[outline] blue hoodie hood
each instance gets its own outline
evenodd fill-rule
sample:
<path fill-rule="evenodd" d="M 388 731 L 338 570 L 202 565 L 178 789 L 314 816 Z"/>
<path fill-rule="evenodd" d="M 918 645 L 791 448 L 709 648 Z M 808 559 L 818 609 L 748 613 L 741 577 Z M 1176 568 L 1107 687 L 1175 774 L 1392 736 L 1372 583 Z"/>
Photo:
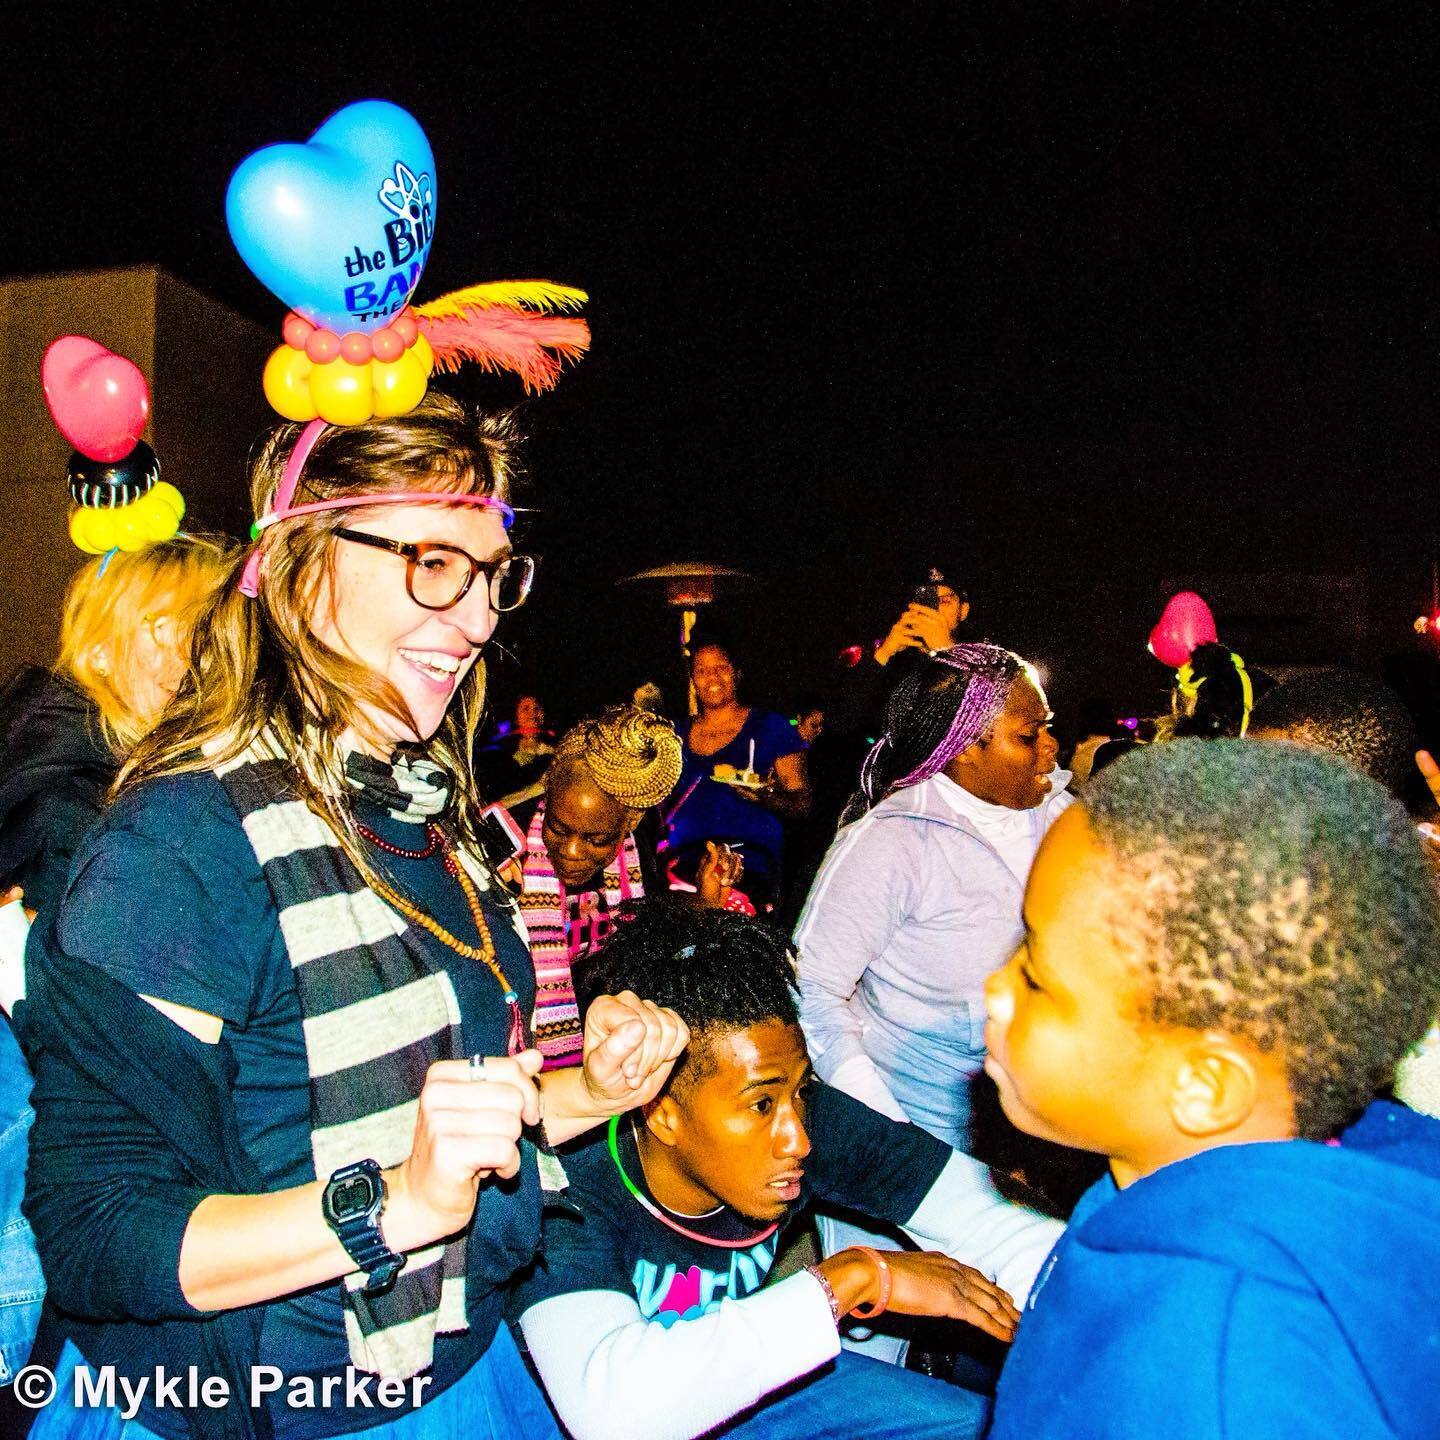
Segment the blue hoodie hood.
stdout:
<path fill-rule="evenodd" d="M 1336 1146 L 1299 1141 L 1224 1147 L 1169 1165 L 1118 1193 L 1108 1177 L 1087 1193 L 1037 1285 L 1000 1387 L 992 1440 L 1175 1435 L 1191 1440 L 1243 1436 L 1419 1437 L 1440 1432 L 1440 1123 L 1386 1102 L 1376 1102 Z"/>

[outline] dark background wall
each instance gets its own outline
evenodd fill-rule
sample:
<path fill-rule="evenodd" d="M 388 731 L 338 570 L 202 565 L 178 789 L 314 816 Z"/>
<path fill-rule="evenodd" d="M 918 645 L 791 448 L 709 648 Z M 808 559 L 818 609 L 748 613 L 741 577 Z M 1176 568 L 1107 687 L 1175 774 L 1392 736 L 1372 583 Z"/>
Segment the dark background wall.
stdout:
<path fill-rule="evenodd" d="M 1049 670 L 1060 713 L 1096 692 L 1128 711 L 1154 701 L 1165 678 L 1142 644 L 1174 582 L 1207 592 L 1258 662 L 1346 656 L 1433 673 L 1433 653 L 1409 629 L 1429 598 L 1440 387 L 1436 358 L 1440 17 L 1431 3 L 1149 3 L 1137 0 L 986 6 L 930 3 L 539 6 L 511 2 L 349 15 L 222 4 L 171 10 L 153 25 L 118 7 L 57 1 L 7 14 L 7 82 L 0 97 L 4 170 L 27 206 L 0 259 L 11 272 L 158 263 L 277 334 L 281 310 L 245 272 L 224 234 L 222 200 L 230 168 L 260 144 L 304 137 L 339 105 L 374 94 L 408 106 L 428 131 L 438 162 L 439 223 L 422 299 L 477 279 L 542 274 L 589 287 L 596 348 L 552 396 L 528 406 L 542 585 L 506 641 L 564 717 L 622 689 L 669 653 L 671 619 L 612 588 L 616 577 L 679 558 L 729 563 L 762 575 L 767 585 L 731 618 L 749 634 L 751 675 L 762 693 L 785 699 L 843 645 L 882 632 L 910 575 L 934 560 L 970 582 L 982 631 L 1032 652 Z M 217 410 L 259 393 L 259 363 L 230 350 L 199 365 Z M 513 385 L 465 380 L 469 393 L 498 404 L 519 399 Z M 1261 608 L 1304 596 L 1304 613 L 1276 626 Z"/>

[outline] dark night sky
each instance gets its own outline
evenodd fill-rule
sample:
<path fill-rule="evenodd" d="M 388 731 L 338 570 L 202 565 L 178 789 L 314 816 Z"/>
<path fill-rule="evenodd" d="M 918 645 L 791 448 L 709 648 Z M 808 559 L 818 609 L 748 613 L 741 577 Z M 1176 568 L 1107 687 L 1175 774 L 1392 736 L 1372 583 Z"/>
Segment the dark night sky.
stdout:
<path fill-rule="evenodd" d="M 741 565 L 768 577 L 764 604 L 747 608 L 756 678 L 778 700 L 848 641 L 883 631 L 906 576 L 931 558 L 973 580 L 983 630 L 1049 660 L 1060 709 L 1102 685 L 1130 704 L 1160 677 L 1141 647 L 1171 579 L 1263 570 L 1363 570 L 1373 578 L 1376 633 L 1398 638 L 1425 595 L 1439 407 L 1435 356 L 1439 23 L 1431 4 L 905 4 L 357 6 L 285 8 L 285 22 L 209 4 L 147 26 L 132 7 L 17 4 L 6 12 L 5 167 L 10 193 L 0 268 L 11 273 L 155 260 L 277 330 L 282 311 L 241 266 L 223 229 L 222 200 L 230 168 L 260 144 L 303 137 L 341 104 L 376 94 L 407 106 L 427 129 L 438 161 L 441 215 L 421 299 L 474 280 L 539 274 L 588 287 L 595 352 L 529 414 L 545 584 L 511 640 L 565 711 L 633 682 L 667 631 L 658 615 L 609 588 L 616 575 L 681 557 Z M 615 669 L 593 659 L 620 629 L 626 637 Z"/>

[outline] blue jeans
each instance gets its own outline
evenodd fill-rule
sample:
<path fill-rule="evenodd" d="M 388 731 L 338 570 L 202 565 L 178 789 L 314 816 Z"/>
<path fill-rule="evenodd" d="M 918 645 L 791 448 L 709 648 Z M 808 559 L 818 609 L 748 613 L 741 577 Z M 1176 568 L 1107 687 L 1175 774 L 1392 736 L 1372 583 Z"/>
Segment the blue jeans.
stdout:
<path fill-rule="evenodd" d="M 344 1440 L 517 1440 L 561 1440 L 561 1434 L 544 1399 L 520 1357 L 508 1328 L 502 1324 L 489 1348 L 464 1377 L 421 1408 L 369 1428 L 347 1432 Z M 82 1358 L 74 1345 L 67 1342 L 56 1370 L 60 1398 L 38 1413 L 29 1440 L 164 1440 L 137 1420 L 123 1421 L 116 1410 L 78 1410 L 64 1401 L 73 1393 L 73 1371 Z"/>
<path fill-rule="evenodd" d="M 979 1440 L 989 1425 L 990 1401 L 964 1389 L 844 1350 L 832 1364 L 765 1400 L 715 1433 L 731 1440 L 868 1440 Z"/>
<path fill-rule="evenodd" d="M 25 1364 L 39 1323 L 45 1285 L 33 1233 L 21 1211 L 28 1152 L 28 1133 L 35 1114 L 28 1103 L 33 1081 L 6 1017 L 0 1013 L 0 1385 L 8 1384 Z"/>

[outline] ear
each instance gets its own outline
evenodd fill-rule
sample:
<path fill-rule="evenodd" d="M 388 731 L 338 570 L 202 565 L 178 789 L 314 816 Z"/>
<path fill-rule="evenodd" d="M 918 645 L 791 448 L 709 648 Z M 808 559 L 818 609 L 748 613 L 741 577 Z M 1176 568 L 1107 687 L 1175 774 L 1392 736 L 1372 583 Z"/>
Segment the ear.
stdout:
<path fill-rule="evenodd" d="M 1207 1033 L 1186 1051 L 1176 1072 L 1170 1096 L 1170 1116 L 1179 1131 L 1195 1138 L 1219 1136 L 1237 1129 L 1247 1121 L 1256 1108 L 1260 1087 L 1256 1067 L 1250 1055 L 1227 1037 L 1217 1033 Z"/>
<path fill-rule="evenodd" d="M 979 738 L 951 761 L 947 771 L 952 769 L 962 774 L 969 773 L 980 763 L 988 746 L 989 735 Z"/>
<path fill-rule="evenodd" d="M 645 1108 L 644 1123 L 650 1134 L 661 1144 L 672 1147 L 678 1144 L 683 1126 L 683 1118 L 679 1107 L 668 1092 Z"/>
<path fill-rule="evenodd" d="M 107 676 L 110 668 L 108 654 L 104 645 L 98 643 L 89 647 L 85 653 L 86 664 L 93 674 L 100 676 Z"/>
<path fill-rule="evenodd" d="M 970 602 L 967 600 L 961 602 L 959 609 L 959 623 L 964 623 L 968 618 L 971 608 Z"/>

